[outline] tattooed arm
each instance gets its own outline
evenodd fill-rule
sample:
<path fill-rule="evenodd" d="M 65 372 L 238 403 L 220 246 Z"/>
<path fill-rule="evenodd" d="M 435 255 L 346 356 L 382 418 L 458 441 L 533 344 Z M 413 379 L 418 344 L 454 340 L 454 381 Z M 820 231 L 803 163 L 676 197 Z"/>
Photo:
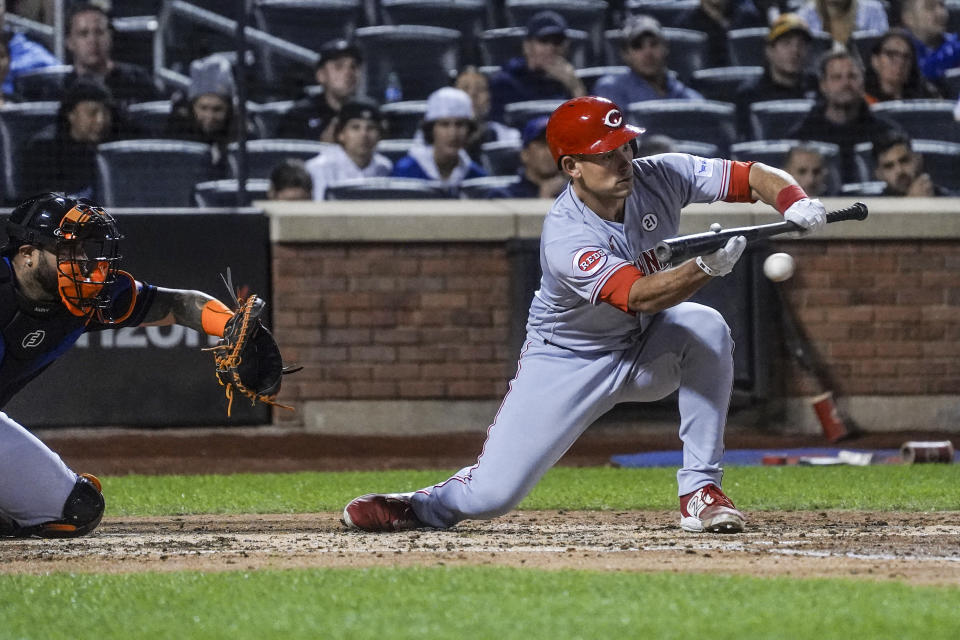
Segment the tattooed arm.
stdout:
<path fill-rule="evenodd" d="M 203 328 L 201 318 L 205 305 L 214 298 L 202 292 L 193 290 L 170 289 L 157 287 L 153 302 L 141 325 L 146 326 L 166 325 L 179 324 L 203 332 Z"/>

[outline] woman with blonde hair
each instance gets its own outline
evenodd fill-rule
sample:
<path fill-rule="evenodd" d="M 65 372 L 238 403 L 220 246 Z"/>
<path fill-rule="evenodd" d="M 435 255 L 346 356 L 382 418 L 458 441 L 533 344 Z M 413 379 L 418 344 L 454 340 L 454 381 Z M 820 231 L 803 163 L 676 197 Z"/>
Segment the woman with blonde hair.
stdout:
<path fill-rule="evenodd" d="M 830 34 L 834 41 L 846 46 L 855 31 L 864 31 L 868 30 L 886 32 L 889 27 L 888 16 L 882 3 L 878 0 L 812 0 L 798 10 L 798 14 L 803 18 L 812 31 L 821 31 Z"/>

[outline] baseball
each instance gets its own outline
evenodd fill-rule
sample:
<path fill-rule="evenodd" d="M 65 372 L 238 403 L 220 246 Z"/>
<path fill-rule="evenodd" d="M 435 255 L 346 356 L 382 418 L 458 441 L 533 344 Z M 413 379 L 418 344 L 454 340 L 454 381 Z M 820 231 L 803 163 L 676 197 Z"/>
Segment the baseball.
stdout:
<path fill-rule="evenodd" d="M 792 256 L 786 253 L 774 253 L 767 257 L 763 265 L 763 271 L 767 278 L 775 282 L 781 282 L 789 279 L 793 275 L 795 268 L 795 262 Z"/>

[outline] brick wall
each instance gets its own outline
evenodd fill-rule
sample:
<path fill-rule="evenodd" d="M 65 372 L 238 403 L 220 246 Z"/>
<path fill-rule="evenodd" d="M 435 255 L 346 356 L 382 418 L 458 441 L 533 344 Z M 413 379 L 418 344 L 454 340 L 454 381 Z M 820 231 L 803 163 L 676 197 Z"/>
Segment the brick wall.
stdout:
<path fill-rule="evenodd" d="M 953 241 L 904 241 L 810 242 L 778 242 L 777 248 L 792 254 L 798 262 L 797 274 L 782 287 L 810 338 L 830 368 L 842 392 L 848 395 L 931 395 L 960 393 L 960 243 Z M 817 391 L 814 381 L 791 362 L 784 362 L 787 395 L 808 395 Z"/>
<path fill-rule="evenodd" d="M 500 243 L 381 243 L 317 244 L 274 244 L 274 323 L 287 362 L 303 364 L 305 370 L 285 380 L 280 400 L 297 405 L 309 399 L 487 399 L 502 396 L 515 366 L 515 355 L 509 347 L 509 269 L 505 247 Z M 288 412 L 277 412 L 278 419 L 297 419 Z"/>
<path fill-rule="evenodd" d="M 280 400 L 299 405 L 308 400 L 500 399 L 515 368 L 515 354 L 509 344 L 509 262 L 502 242 L 433 243 L 352 243 L 282 243 L 274 245 L 274 316 L 278 336 L 288 361 L 305 365 L 305 370 L 285 382 Z M 817 349 L 823 354 L 845 395 L 927 395 L 960 393 L 960 243 L 953 241 L 838 241 L 783 241 L 776 246 L 798 258 L 798 274 L 783 287 Z M 818 389 L 796 364 L 781 356 L 779 366 L 788 396 L 810 395 Z M 278 420 L 298 420 L 298 415 L 280 411 Z"/>

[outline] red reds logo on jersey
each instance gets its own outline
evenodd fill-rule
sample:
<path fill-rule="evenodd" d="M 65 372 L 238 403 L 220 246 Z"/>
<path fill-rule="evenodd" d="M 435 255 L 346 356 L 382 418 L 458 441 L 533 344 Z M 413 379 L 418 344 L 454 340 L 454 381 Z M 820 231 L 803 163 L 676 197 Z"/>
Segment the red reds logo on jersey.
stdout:
<path fill-rule="evenodd" d="M 588 273 L 595 271 L 605 263 L 608 254 L 601 248 L 595 247 L 581 249 L 575 254 L 574 263 L 580 271 Z"/>
<path fill-rule="evenodd" d="M 622 125 L 623 121 L 622 113 L 617 109 L 612 109 L 604 116 L 603 123 L 611 128 L 618 128 Z"/>

